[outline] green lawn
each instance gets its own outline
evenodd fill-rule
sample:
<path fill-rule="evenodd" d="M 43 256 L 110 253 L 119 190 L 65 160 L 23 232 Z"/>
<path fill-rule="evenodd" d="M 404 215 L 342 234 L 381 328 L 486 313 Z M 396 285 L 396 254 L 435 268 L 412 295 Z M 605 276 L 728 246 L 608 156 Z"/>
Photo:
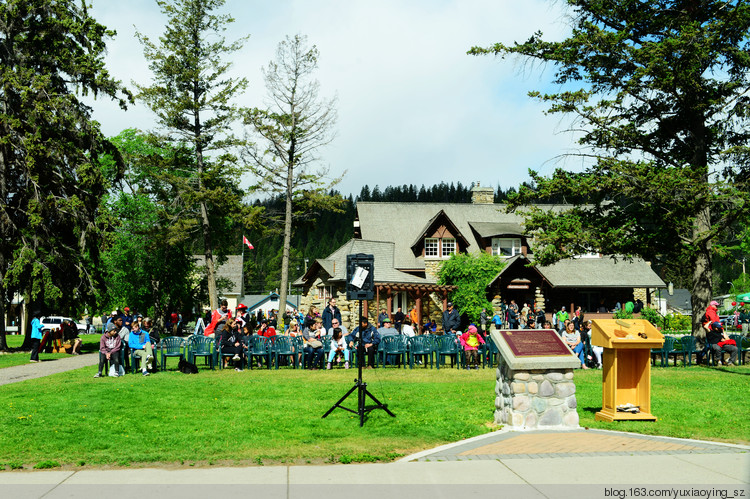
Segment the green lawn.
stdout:
<path fill-rule="evenodd" d="M 0 353 L 0 368 L 28 364 L 30 359 L 30 351 L 23 352 Z M 99 346 L 100 334 L 92 335 L 80 335 L 82 342 L 82 353 L 98 351 Z M 6 341 L 10 349 L 18 348 L 23 344 L 24 335 L 6 335 Z M 39 357 L 41 361 L 48 361 L 60 358 L 68 357 L 71 355 L 64 353 L 40 353 Z"/>
<path fill-rule="evenodd" d="M 373 411 L 361 429 L 354 414 L 338 409 L 325 419 L 320 418 L 352 385 L 357 371 L 332 371 L 256 370 L 239 373 L 229 370 L 187 375 L 172 371 L 149 376 L 129 375 L 124 378 L 92 379 L 94 367 L 0 387 L 0 463 L 7 469 L 24 465 L 28 467 L 49 460 L 65 465 L 124 465 L 160 462 L 181 465 L 310 463 L 391 460 L 397 457 L 492 430 L 495 370 L 461 371 L 448 369 L 380 370 L 364 372 L 368 388 L 397 415 L 393 419 L 381 410 Z M 750 406 L 746 399 L 750 366 L 726 368 L 657 368 L 653 369 L 652 412 L 660 419 L 656 422 L 594 422 L 594 413 L 601 408 L 601 371 L 577 371 L 576 378 L 581 426 L 742 443 L 750 442 Z M 354 407 L 357 399 L 350 397 L 348 407 Z"/>

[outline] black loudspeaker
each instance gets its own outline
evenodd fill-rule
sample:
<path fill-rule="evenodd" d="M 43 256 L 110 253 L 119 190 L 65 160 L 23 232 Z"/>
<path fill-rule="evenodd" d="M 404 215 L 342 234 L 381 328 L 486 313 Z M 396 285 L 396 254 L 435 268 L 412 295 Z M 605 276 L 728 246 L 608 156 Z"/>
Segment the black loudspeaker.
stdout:
<path fill-rule="evenodd" d="M 374 255 L 361 254 L 347 254 L 347 281 L 346 290 L 347 300 L 372 300 L 374 297 Z"/>

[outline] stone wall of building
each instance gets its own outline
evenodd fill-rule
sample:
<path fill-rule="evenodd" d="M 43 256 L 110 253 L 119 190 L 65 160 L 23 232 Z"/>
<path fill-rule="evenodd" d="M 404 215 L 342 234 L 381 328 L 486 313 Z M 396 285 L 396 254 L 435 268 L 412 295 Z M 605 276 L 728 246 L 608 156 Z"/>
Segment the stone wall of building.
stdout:
<path fill-rule="evenodd" d="M 514 371 L 501 359 L 496 374 L 495 422 L 518 428 L 532 429 L 537 428 L 541 429 L 554 427 L 575 428 L 579 426 L 579 417 L 577 413 L 577 402 L 575 394 L 574 374 L 572 369 L 547 369 L 523 371 L 519 370 Z"/>
<path fill-rule="evenodd" d="M 425 275 L 428 279 L 430 278 L 437 279 L 438 274 L 441 266 L 444 260 L 434 259 L 424 259 L 425 269 Z"/>
<path fill-rule="evenodd" d="M 472 204 L 494 204 L 494 189 L 490 187 L 481 187 L 477 185 L 476 187 L 472 188 Z"/>

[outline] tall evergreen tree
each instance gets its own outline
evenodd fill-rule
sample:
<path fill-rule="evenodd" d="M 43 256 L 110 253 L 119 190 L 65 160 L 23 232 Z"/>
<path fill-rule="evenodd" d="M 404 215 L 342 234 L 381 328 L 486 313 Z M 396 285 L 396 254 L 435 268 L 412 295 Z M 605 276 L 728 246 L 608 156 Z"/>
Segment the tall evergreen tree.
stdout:
<path fill-rule="evenodd" d="M 532 209 L 527 224 L 539 241 L 534 254 L 542 264 L 573 254 L 587 253 L 594 247 L 606 254 L 640 255 L 646 259 L 692 270 L 693 329 L 700 330 L 699 320 L 711 297 L 713 245 L 730 223 L 749 212 L 750 191 L 747 182 L 750 171 L 749 145 L 750 33 L 750 6 L 746 0 L 569 0 L 574 22 L 572 35 L 560 42 L 546 42 L 538 32 L 524 43 L 471 49 L 472 54 L 517 55 L 554 64 L 558 68 L 554 82 L 564 88 L 559 93 L 544 95 L 534 92 L 530 95 L 550 104 L 549 112 L 574 115 L 577 129 L 583 132 L 580 142 L 596 162 L 580 175 L 558 169 L 550 179 L 531 172 L 535 187 L 524 186 L 512 203 L 516 206 L 541 198 L 568 195 L 587 197 L 588 203 L 556 214 Z"/>
<path fill-rule="evenodd" d="M 174 172 L 174 181 L 182 184 L 180 201 L 184 203 L 186 212 L 185 228 L 200 234 L 203 244 L 208 282 L 209 303 L 212 309 L 218 307 L 218 297 L 214 254 L 218 237 L 231 232 L 226 225 L 215 226 L 226 223 L 228 217 L 244 215 L 244 222 L 250 223 L 253 214 L 244 212 L 241 203 L 241 196 L 234 187 L 243 172 L 231 152 L 240 143 L 232 134 L 231 126 L 239 116 L 239 110 L 232 102 L 233 98 L 244 91 L 247 85 L 246 79 L 227 76 L 231 65 L 224 60 L 243 46 L 244 38 L 228 44 L 222 34 L 228 24 L 235 20 L 228 15 L 219 15 L 214 13 L 224 5 L 225 0 L 155 0 L 167 18 L 165 31 L 157 44 L 141 33 L 137 33 L 153 75 L 152 85 L 138 85 L 139 97 L 155 112 L 165 135 L 179 145 L 184 144 L 191 148 L 194 160 L 195 174 L 185 179 L 181 171 Z M 239 246 L 239 241 L 226 241 L 217 247 Z"/>
<path fill-rule="evenodd" d="M 106 187 L 99 163 L 101 153 L 116 150 L 101 134 L 98 124 L 91 119 L 91 109 L 80 101 L 80 95 L 92 94 L 117 99 L 124 109 L 127 97 L 119 83 L 111 78 L 104 65 L 105 39 L 115 35 L 88 15 L 85 2 L 66 0 L 7 0 L 0 3 L 0 239 L 0 349 L 5 349 L 5 308 L 12 293 L 18 290 L 33 308 L 55 304 L 59 311 L 72 313 L 84 304 L 93 304 L 94 291 L 100 286 L 98 271 L 101 225 L 98 218 L 100 201 Z"/>

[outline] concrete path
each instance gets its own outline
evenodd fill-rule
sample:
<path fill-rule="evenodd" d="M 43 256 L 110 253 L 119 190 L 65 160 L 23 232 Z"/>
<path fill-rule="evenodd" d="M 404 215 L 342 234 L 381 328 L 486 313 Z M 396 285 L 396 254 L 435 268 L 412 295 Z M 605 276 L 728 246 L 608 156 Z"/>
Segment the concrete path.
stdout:
<path fill-rule="evenodd" d="M 401 497 L 419 499 L 480 497 L 484 498 L 633 497 L 750 497 L 750 447 L 598 430 L 522 432 L 500 431 L 422 452 L 388 464 L 181 469 L 177 470 L 139 469 L 17 472 L 0 472 L 0 498 L 42 498 L 157 497 L 165 499 L 247 496 L 262 498 L 360 498 L 389 499 Z"/>
<path fill-rule="evenodd" d="M 156 497 L 163 499 L 230 497 L 324 499 L 343 497 L 363 499 L 426 498 L 547 498 L 570 497 L 582 498 L 671 497 L 750 498 L 750 447 L 693 440 L 651 436 L 613 431 L 577 429 L 565 431 L 537 431 L 519 432 L 503 430 L 417 453 L 393 463 L 316 466 L 284 466 L 225 468 L 152 469 L 148 468 L 68 471 L 0 471 L 0 498 L 135 498 Z M 97 354 L 87 354 L 57 360 L 0 369 L 0 385 L 26 380 L 97 364 Z"/>
<path fill-rule="evenodd" d="M 98 353 L 89 353 L 51 360 L 44 360 L 40 362 L 8 367 L 0 369 L 0 386 L 6 384 L 13 383 L 46 376 L 77 369 L 82 367 L 98 365 Z M 96 373 L 93 371 L 92 376 Z"/>

